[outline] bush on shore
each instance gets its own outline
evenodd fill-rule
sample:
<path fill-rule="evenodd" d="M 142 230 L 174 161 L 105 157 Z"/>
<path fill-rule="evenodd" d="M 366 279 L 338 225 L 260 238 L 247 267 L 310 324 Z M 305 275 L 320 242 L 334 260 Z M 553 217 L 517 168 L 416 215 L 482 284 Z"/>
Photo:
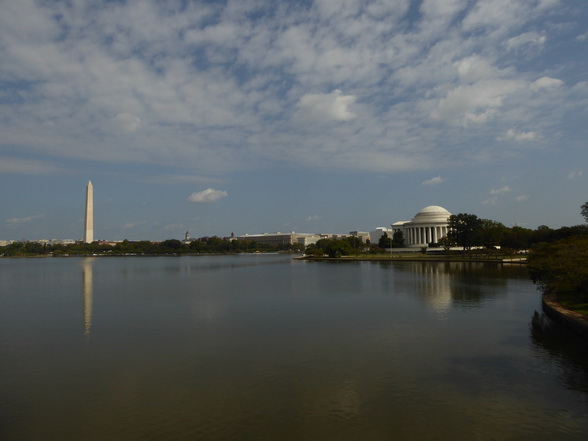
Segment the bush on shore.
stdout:
<path fill-rule="evenodd" d="M 582 235 L 567 238 L 549 243 L 540 243 L 533 247 L 528 259 L 528 266 L 532 280 L 542 292 L 556 295 L 558 299 L 580 303 L 588 302 L 588 236 Z"/>

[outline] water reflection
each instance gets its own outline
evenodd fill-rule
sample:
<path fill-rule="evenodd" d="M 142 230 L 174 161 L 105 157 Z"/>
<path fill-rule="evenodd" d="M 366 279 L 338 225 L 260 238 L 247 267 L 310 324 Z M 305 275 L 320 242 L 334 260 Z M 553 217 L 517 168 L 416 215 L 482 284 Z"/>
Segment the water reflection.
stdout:
<path fill-rule="evenodd" d="M 90 336 L 92 321 L 93 295 L 93 266 L 95 257 L 83 258 L 81 265 L 82 266 L 83 294 L 83 318 L 84 336 Z"/>
<path fill-rule="evenodd" d="M 531 322 L 531 335 L 537 356 L 548 361 L 554 362 L 560 367 L 561 371 L 560 379 L 566 388 L 583 392 L 588 394 L 588 347 L 585 341 L 573 332 L 560 324 L 554 322 L 543 313 L 535 312 Z"/>
<path fill-rule="evenodd" d="M 443 265 L 425 263 L 421 264 L 418 262 L 411 262 L 406 270 L 410 272 L 412 276 L 411 284 L 413 283 L 417 291 L 421 292 L 424 299 L 438 312 L 442 312 L 448 309 L 452 302 L 452 276 L 447 267 Z"/>
<path fill-rule="evenodd" d="M 508 280 L 500 272 L 504 269 L 496 265 L 487 265 L 479 263 L 445 262 L 403 262 L 394 266 L 394 270 L 400 272 L 403 277 L 396 277 L 394 281 L 394 291 L 400 293 L 405 292 L 418 295 L 438 312 L 444 312 L 452 305 L 463 306 L 479 306 L 486 299 L 504 295 Z"/>

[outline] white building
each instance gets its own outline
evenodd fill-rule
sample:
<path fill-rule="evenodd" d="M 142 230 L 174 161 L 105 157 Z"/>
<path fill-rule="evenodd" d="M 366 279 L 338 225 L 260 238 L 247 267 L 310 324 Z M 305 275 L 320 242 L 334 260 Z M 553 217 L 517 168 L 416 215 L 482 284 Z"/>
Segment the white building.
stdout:
<path fill-rule="evenodd" d="M 386 233 L 391 240 L 394 230 L 391 229 L 386 227 L 377 227 L 375 230 L 370 232 L 370 242 L 377 245 L 378 244 L 381 237 Z"/>
<path fill-rule="evenodd" d="M 247 241 L 254 241 L 261 244 L 265 244 L 275 246 L 280 246 L 291 245 L 298 243 L 306 246 L 313 243 L 321 239 L 320 235 L 315 234 L 299 233 L 292 232 L 288 233 L 283 233 L 278 232 L 274 233 L 250 234 L 241 235 L 237 237 L 238 240 Z"/>
<path fill-rule="evenodd" d="M 431 243 L 437 243 L 443 237 L 447 235 L 448 229 L 448 220 L 451 215 L 451 213 L 442 207 L 438 206 L 427 206 L 417 213 L 411 221 L 402 221 L 392 224 L 392 234 L 397 231 L 402 231 L 404 238 L 407 247 L 420 247 L 427 246 Z"/>
<path fill-rule="evenodd" d="M 349 236 L 353 237 L 357 237 L 362 241 L 360 242 L 366 243 L 369 241 L 371 241 L 371 237 L 369 232 L 361 231 L 350 231 Z"/>

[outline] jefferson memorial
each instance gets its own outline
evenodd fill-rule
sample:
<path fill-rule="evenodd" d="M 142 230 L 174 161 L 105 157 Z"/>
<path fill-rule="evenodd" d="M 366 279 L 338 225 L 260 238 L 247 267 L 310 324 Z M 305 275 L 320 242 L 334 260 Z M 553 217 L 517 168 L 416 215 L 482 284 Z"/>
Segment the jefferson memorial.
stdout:
<path fill-rule="evenodd" d="M 431 243 L 437 243 L 443 237 L 447 235 L 448 229 L 448 219 L 451 213 L 442 207 L 438 206 L 427 206 L 420 211 L 413 217 L 411 221 L 400 221 L 392 224 L 392 234 L 398 231 L 402 232 L 404 236 L 406 247 L 428 246 Z"/>

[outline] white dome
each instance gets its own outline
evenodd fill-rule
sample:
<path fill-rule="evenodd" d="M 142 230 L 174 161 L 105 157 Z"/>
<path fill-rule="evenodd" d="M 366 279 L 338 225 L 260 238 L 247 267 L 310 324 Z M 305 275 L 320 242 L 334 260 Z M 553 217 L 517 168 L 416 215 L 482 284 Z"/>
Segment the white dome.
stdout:
<path fill-rule="evenodd" d="M 427 206 L 417 213 L 411 222 L 414 223 L 431 223 L 435 224 L 442 223 L 446 223 L 451 213 L 442 207 L 438 206 Z"/>

